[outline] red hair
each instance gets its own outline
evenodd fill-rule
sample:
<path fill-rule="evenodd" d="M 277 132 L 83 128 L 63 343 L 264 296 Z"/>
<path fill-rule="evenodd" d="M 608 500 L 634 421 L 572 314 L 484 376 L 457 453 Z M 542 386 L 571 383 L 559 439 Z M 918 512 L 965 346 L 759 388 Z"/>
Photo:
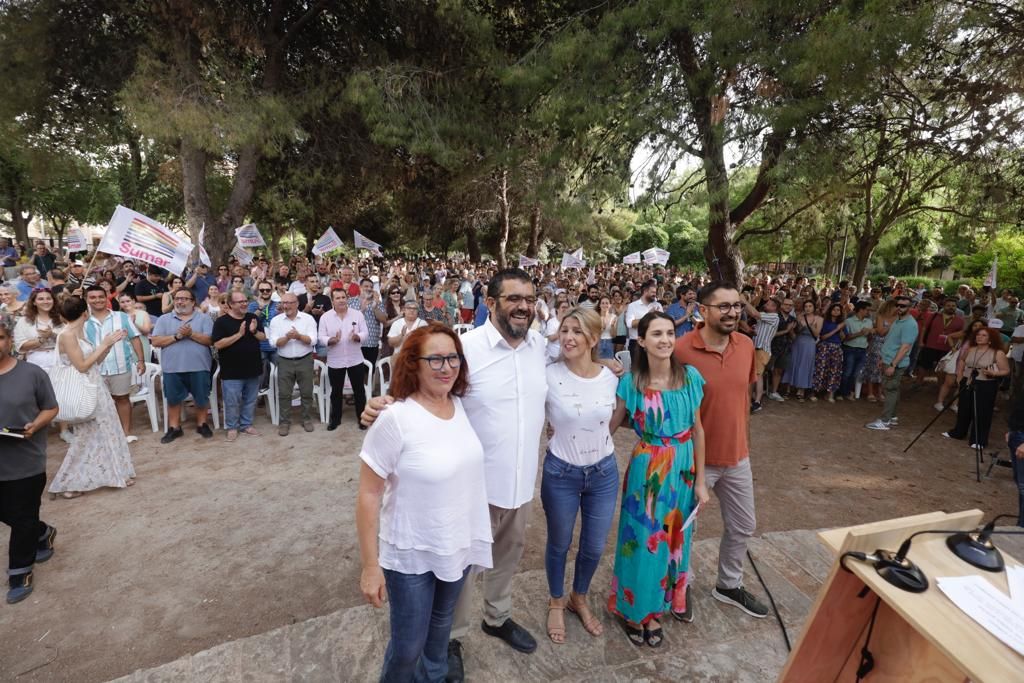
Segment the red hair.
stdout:
<path fill-rule="evenodd" d="M 392 379 L 389 392 L 396 400 L 404 399 L 419 390 L 419 361 L 428 337 L 439 334 L 447 336 L 453 341 L 457 354 L 463 358 L 450 393 L 459 397 L 463 396 L 468 388 L 468 372 L 463 355 L 463 351 L 460 339 L 454 331 L 441 323 L 433 321 L 409 334 L 392 362 Z"/>

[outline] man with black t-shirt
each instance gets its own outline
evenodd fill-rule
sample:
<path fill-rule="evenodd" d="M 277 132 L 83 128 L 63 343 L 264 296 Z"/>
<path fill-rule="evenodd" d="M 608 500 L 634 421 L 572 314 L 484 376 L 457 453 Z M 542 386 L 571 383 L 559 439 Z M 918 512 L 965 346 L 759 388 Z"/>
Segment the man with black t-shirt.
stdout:
<path fill-rule="evenodd" d="M 136 300 L 144 305 L 148 313 L 154 320 L 162 315 L 162 294 L 168 291 L 166 284 L 162 279 L 166 272 L 159 268 L 150 266 L 146 277 L 136 283 L 135 288 Z"/>
<path fill-rule="evenodd" d="M 265 338 L 262 317 L 246 310 L 248 303 L 243 292 L 232 291 L 229 295 L 227 312 L 215 320 L 211 337 L 214 346 L 218 351 L 225 410 L 226 441 L 232 442 L 237 439 L 239 432 L 253 436 L 260 436 L 252 425 L 262 372 L 262 362 L 260 344 Z"/>

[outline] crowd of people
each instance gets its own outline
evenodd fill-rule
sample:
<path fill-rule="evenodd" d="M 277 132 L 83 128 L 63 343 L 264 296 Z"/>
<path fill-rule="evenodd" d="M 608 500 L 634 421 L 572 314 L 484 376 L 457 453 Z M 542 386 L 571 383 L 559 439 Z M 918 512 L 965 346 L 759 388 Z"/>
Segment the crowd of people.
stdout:
<path fill-rule="evenodd" d="M 547 637 L 558 645 L 568 641 L 564 613 L 574 614 L 593 638 L 604 634 L 591 587 L 618 509 L 613 576 L 603 604 L 635 646 L 662 646 L 664 617 L 693 622 L 692 514 L 715 493 L 724 522 L 713 598 L 760 619 L 769 609 L 742 584 L 746 546 L 756 527 L 748 425 L 770 402 L 879 401 L 882 413 L 866 427 L 883 431 L 897 426 L 900 392 L 935 377 L 935 409 L 958 411 L 947 437 L 985 448 L 991 446 L 992 417 L 1001 389 L 1012 397 L 1008 441 L 1024 501 L 1023 315 L 1013 292 L 913 290 L 894 278 L 861 287 L 802 276 L 753 274 L 743 288 L 697 273 L 661 266 L 615 264 L 568 271 L 546 264 L 525 270 L 434 258 L 254 260 L 209 268 L 199 263 L 180 276 L 101 254 L 92 264 L 46 260 L 44 244 L 31 263 L 15 264 L 17 279 L 0 286 L 0 426 L 20 432 L 11 458 L 0 463 L 3 521 L 12 527 L 8 602 L 24 599 L 32 588 L 32 565 L 52 555 L 55 528 L 39 520 L 39 496 L 44 488 L 46 427 L 59 415 L 47 372 L 70 366 L 102 388 L 92 417 L 59 428 L 70 446 L 49 491 L 68 498 L 99 488 L 133 484 L 131 398 L 141 377 L 156 363 L 167 413 L 163 445 L 182 438 L 189 399 L 199 439 L 215 438 L 209 422 L 211 387 L 219 380 L 226 441 L 262 436 L 253 421 L 258 398 L 276 375 L 278 435 L 288 437 L 295 396 L 303 431 L 315 432 L 313 384 L 328 381 L 331 391 L 326 431 L 338 430 L 347 405 L 354 425 L 365 430 L 357 510 L 364 594 L 374 606 L 390 601 L 393 620 L 381 680 L 463 680 L 462 642 L 470 630 L 473 574 L 482 573 L 483 631 L 523 653 L 536 649 L 535 637 L 512 618 L 512 581 L 524 548 L 538 471 L 546 521 Z M 388 396 L 367 397 L 365 369 L 390 366 Z M 637 440 L 620 473 L 612 438 L 619 426 L 633 429 Z M 564 587 L 577 516 L 581 519 L 570 591 Z M 324 363 L 326 377 L 317 377 L 315 361 Z M 547 451 L 538 458 L 547 424 Z"/>

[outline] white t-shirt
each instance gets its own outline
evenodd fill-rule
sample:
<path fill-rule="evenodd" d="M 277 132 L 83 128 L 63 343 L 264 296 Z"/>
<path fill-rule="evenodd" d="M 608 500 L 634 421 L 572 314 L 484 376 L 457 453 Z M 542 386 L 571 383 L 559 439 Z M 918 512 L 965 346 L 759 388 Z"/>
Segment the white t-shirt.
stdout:
<path fill-rule="evenodd" d="M 632 327 L 633 320 L 639 320 L 652 311 L 663 311 L 662 307 L 659 302 L 653 301 L 649 304 L 645 303 L 641 298 L 630 303 L 627 307 L 625 314 L 625 321 L 629 339 L 634 340 L 638 340 L 638 327 Z"/>
<path fill-rule="evenodd" d="M 388 332 L 388 337 L 396 336 L 400 335 L 406 324 L 407 324 L 403 316 L 393 323 Z M 428 323 L 421 318 L 417 318 L 417 320 L 413 323 L 409 332 L 424 326 Z M 401 344 L 393 347 L 395 356 L 400 351 Z"/>
<path fill-rule="evenodd" d="M 470 424 L 460 399 L 453 397 L 456 412 L 450 420 L 439 418 L 411 399 L 396 402 L 383 412 L 368 431 L 359 456 L 377 475 L 386 480 L 379 525 L 379 563 L 382 568 L 406 574 L 433 572 L 439 580 L 451 582 L 459 580 L 467 567 L 492 568 L 490 517 L 485 483 L 483 446 Z"/>
<path fill-rule="evenodd" d="M 1010 356 L 1013 360 L 1019 363 L 1024 362 L 1024 343 L 1014 343 L 1011 347 Z M 1013 331 L 1011 337 L 1024 337 L 1024 324 L 1017 326 Z"/>
<path fill-rule="evenodd" d="M 546 354 L 547 358 L 547 363 L 553 363 L 557 361 L 561 353 L 560 341 L 557 340 L 553 341 L 548 338 Z M 552 316 L 545 322 L 543 335 L 546 339 L 557 333 L 560 327 L 561 322 Z"/>
<path fill-rule="evenodd" d="M 595 378 L 585 378 L 574 375 L 562 361 L 547 366 L 546 373 L 548 388 L 546 403 L 547 417 L 554 430 L 554 435 L 548 444 L 548 449 L 561 460 L 576 466 L 583 467 L 593 465 L 612 453 L 614 446 L 608 427 L 616 404 L 616 392 L 619 381 L 609 369 L 602 367 L 600 372 Z"/>

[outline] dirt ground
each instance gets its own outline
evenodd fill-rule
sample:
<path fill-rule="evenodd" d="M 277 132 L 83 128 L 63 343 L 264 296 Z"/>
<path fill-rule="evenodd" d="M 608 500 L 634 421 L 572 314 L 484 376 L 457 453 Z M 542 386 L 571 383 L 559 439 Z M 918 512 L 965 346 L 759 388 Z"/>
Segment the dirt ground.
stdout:
<path fill-rule="evenodd" d="M 102 490 L 71 500 L 43 498 L 43 519 L 59 528 L 55 558 L 36 569 L 36 592 L 22 604 L 0 606 L 0 680 L 101 682 L 222 643 L 358 604 L 359 557 L 354 522 L 354 498 L 358 475 L 357 451 L 362 438 L 349 411 L 339 431 L 305 434 L 297 424 L 288 438 L 279 437 L 259 409 L 257 426 L 264 434 L 225 444 L 222 434 L 206 442 L 192 431 L 169 447 L 147 431 L 132 448 L 139 483 L 127 490 Z M 890 432 L 871 432 L 862 427 L 881 411 L 877 403 L 771 403 L 752 419 L 752 454 L 760 531 L 834 527 L 936 510 L 982 509 L 987 515 L 1016 511 L 1016 491 L 1010 470 L 997 466 L 991 478 L 975 483 L 973 454 L 964 443 L 945 440 L 940 433 L 952 425 L 953 415 L 945 416 L 906 454 L 902 450 L 933 415 L 934 385 L 904 398 L 900 411 L 902 426 Z M 543 568 L 544 518 L 537 501 L 522 569 Z M 722 526 L 714 500 L 699 522 L 698 538 L 717 537 Z M 48 469 L 52 477 L 67 447 L 51 436 Z M 633 435 L 622 430 L 616 437 L 620 462 L 629 454 Z M 996 415 L 993 443 L 1001 446 L 1005 412 Z M 139 407 L 134 417 L 141 429 L 144 415 Z"/>

